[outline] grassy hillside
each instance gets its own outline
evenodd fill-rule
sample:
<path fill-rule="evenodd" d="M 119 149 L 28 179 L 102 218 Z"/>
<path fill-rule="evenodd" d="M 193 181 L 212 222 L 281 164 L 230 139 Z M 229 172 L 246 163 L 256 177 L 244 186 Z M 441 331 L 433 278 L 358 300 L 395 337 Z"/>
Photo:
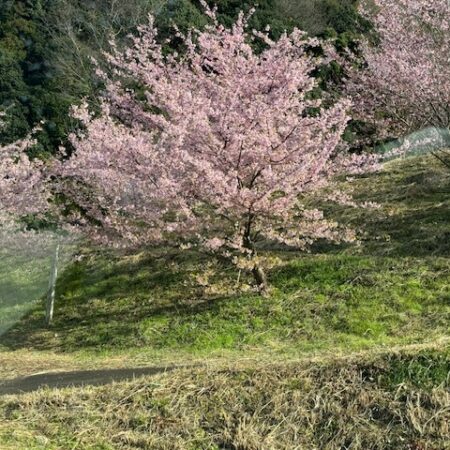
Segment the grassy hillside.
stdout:
<path fill-rule="evenodd" d="M 181 253 L 170 249 L 153 249 L 134 254 L 89 250 L 83 259 L 65 269 L 59 281 L 55 325 L 45 329 L 43 307 L 39 303 L 0 338 L 0 377 L 7 378 L 48 370 L 137 366 L 149 364 L 203 362 L 203 366 L 104 387 L 75 388 L 0 398 L 0 449 L 6 449 L 199 449 L 379 449 L 437 450 L 450 449 L 450 344 L 450 172 L 428 156 L 389 163 L 382 172 L 344 183 L 361 199 L 379 202 L 382 208 L 371 210 L 329 207 L 328 214 L 361 229 L 361 246 L 336 246 L 319 242 L 309 254 L 270 249 L 283 262 L 269 273 L 273 288 L 270 298 L 261 298 L 248 289 L 245 275 L 237 288 L 235 268 L 194 252 Z M 21 280 L 15 271 L 15 283 Z"/>
<path fill-rule="evenodd" d="M 50 260 L 43 258 L 38 261 L 31 261 L 24 257 L 20 258 L 13 255 L 0 252 L 0 292 L 0 336 L 13 325 L 34 306 L 36 302 L 46 291 L 48 283 L 46 279 L 50 269 Z"/>
<path fill-rule="evenodd" d="M 246 290 L 245 280 L 236 294 L 236 270 L 197 252 L 183 253 L 167 249 L 155 249 L 132 255 L 92 251 L 64 272 L 59 282 L 55 324 L 49 331 L 43 326 L 43 308 L 39 305 L 0 340 L 5 349 L 14 350 L 24 348 L 89 355 L 107 355 L 133 352 L 151 360 L 155 358 L 219 356 L 230 353 L 245 354 L 249 352 L 291 355 L 323 351 L 336 352 L 383 346 L 431 341 L 447 335 L 450 321 L 450 231 L 450 173 L 433 159 L 424 157 L 390 163 L 383 172 L 353 180 L 346 188 L 354 190 L 359 198 L 378 202 L 383 206 L 377 210 L 331 209 L 329 214 L 362 230 L 360 246 L 343 247 L 318 244 L 311 254 L 273 251 L 283 262 L 270 272 L 273 293 L 268 300 Z"/>

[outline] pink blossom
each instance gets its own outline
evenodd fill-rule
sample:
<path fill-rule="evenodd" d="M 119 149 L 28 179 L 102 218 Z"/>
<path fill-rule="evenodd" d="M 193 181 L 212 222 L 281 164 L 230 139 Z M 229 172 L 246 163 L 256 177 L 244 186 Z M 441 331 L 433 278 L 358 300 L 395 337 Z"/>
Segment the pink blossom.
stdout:
<path fill-rule="evenodd" d="M 255 258 L 257 242 L 263 239 L 275 240 L 305 249 L 319 237 L 338 241 L 355 238 L 350 232 L 343 231 L 334 223 L 325 219 L 319 210 L 307 211 L 301 207 L 300 196 L 318 192 L 336 175 L 345 172 L 356 173 L 376 169 L 376 158 L 346 155 L 341 137 L 348 123 L 350 103 L 344 99 L 326 107 L 308 97 L 317 84 L 312 73 L 322 61 L 308 54 L 307 48 L 312 42 L 298 29 L 274 42 L 264 34 L 256 33 L 268 45 L 262 53 L 255 53 L 250 45 L 246 18 L 241 14 L 237 22 L 229 29 L 218 24 L 214 10 L 206 9 L 213 22 L 203 31 L 194 30 L 184 37 L 186 54 L 165 56 L 157 40 L 153 20 L 141 28 L 131 47 L 122 52 L 115 50 L 108 58 L 117 77 L 106 79 L 107 89 L 101 116 L 92 117 L 85 107 L 77 108 L 77 115 L 86 123 L 86 131 L 70 137 L 76 153 L 58 167 L 59 189 L 79 207 L 91 226 L 86 228 L 95 240 L 117 243 L 123 240 L 135 245 L 178 240 L 203 245 L 231 256 L 237 252 Z M 139 95 L 119 80 L 131 79 L 140 86 Z M 309 114 L 312 107 L 317 108 L 317 114 Z"/>
<path fill-rule="evenodd" d="M 449 30 L 450 18 L 450 5 L 448 0 L 375 0 L 375 8 L 370 8 L 367 1 L 363 3 L 362 12 L 374 22 L 379 39 L 379 45 L 374 45 L 366 40 L 362 43 L 364 70 L 350 69 L 351 76 L 347 85 L 347 93 L 353 98 L 355 118 L 374 123 L 377 127 L 379 138 L 398 137 L 429 126 L 448 129 L 450 125 L 450 34 Z"/>

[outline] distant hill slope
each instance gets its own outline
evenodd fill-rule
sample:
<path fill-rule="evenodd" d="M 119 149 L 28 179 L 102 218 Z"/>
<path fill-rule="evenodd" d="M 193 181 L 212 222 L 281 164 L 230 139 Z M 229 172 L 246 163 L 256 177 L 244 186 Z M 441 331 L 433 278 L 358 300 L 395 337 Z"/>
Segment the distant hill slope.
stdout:
<path fill-rule="evenodd" d="M 102 60 L 102 52 L 108 49 L 111 36 L 120 42 L 146 20 L 149 13 L 154 14 L 162 39 L 174 38 L 174 24 L 184 31 L 193 26 L 200 27 L 205 26 L 206 18 L 198 0 L 129 0 L 125 2 L 105 0 L 20 0 L 14 1 L 4 0 L 0 9 L 0 111 L 6 111 L 8 127 L 0 134 L 0 145 L 21 138 L 42 122 L 42 129 L 38 134 L 38 144 L 36 151 L 55 151 L 77 125 L 68 115 L 69 107 L 87 96 L 94 104 L 102 87 L 94 75 L 94 67 L 91 62 L 92 57 Z M 285 30 L 297 26 L 313 34 L 320 34 L 329 29 L 348 37 L 366 28 L 356 13 L 355 0 L 304 0 L 293 2 L 282 0 L 243 1 L 233 0 L 218 0 L 209 2 L 218 5 L 220 21 L 228 24 L 232 23 L 241 9 L 247 11 L 258 2 L 258 8 L 249 25 L 261 30 L 270 25 L 275 38 Z M 172 45 L 177 46 L 176 38 Z"/>

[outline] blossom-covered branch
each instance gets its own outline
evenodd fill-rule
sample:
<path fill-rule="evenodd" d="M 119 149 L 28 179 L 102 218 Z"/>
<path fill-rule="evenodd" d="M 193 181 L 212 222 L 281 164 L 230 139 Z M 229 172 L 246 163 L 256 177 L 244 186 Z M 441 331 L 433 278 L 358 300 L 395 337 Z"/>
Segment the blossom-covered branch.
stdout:
<path fill-rule="evenodd" d="M 342 135 L 347 125 L 349 102 L 344 100 L 326 106 L 311 95 L 317 83 L 311 73 L 322 62 L 308 53 L 307 48 L 313 43 L 298 29 L 274 42 L 265 35 L 247 33 L 247 18 L 242 14 L 230 29 L 217 23 L 215 12 L 205 7 L 212 23 L 203 31 L 193 30 L 183 38 L 186 53 L 165 55 L 156 39 L 157 33 L 152 20 L 141 28 L 131 47 L 122 52 L 117 50 L 108 56 L 115 73 L 113 80 L 99 71 L 107 87 L 101 116 L 90 116 L 87 107 L 76 108 L 74 114 L 85 123 L 86 131 L 71 138 L 76 153 L 60 166 L 61 188 L 67 198 L 80 207 L 76 214 L 94 239 L 117 244 L 124 240 L 136 244 L 175 241 L 201 245 L 232 257 L 240 255 L 247 259 L 258 284 L 265 285 L 265 275 L 257 263 L 256 250 L 259 239 L 269 239 L 304 248 L 320 237 L 337 241 L 354 239 L 354 234 L 341 229 L 320 212 L 306 210 L 298 200 L 302 194 L 317 192 L 337 174 L 375 169 L 378 163 L 374 158 L 354 155 L 349 158 L 342 153 Z M 250 40 L 263 38 L 266 49 L 260 53 L 253 52 Z"/>
<path fill-rule="evenodd" d="M 440 129 L 448 129 L 450 125 L 450 7 L 448 0 L 374 0 L 375 7 L 371 8 L 369 2 L 364 2 L 362 12 L 374 22 L 379 42 L 375 45 L 366 41 L 362 43 L 364 66 L 363 70 L 352 70 L 346 90 L 354 102 L 354 112 L 357 118 L 377 124 L 378 138 L 399 137 L 430 126 Z"/>

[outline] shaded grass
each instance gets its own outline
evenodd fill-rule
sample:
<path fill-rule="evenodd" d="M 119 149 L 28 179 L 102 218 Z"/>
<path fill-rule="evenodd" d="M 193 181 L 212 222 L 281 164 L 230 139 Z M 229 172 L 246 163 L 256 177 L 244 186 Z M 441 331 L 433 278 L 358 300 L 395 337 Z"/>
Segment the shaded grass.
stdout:
<path fill-rule="evenodd" d="M 420 258 L 434 256 L 450 257 L 450 171 L 431 156 L 426 157 L 416 157 L 387 163 L 381 172 L 357 177 L 351 183 L 342 181 L 343 188 L 352 189 L 355 200 L 377 202 L 382 208 L 374 210 L 361 210 L 328 205 L 328 210 L 333 212 L 341 222 L 352 226 L 361 231 L 362 246 L 357 249 L 350 247 L 347 251 L 371 256 L 412 257 Z M 342 246 L 318 245 L 315 250 L 342 252 Z"/>
<path fill-rule="evenodd" d="M 410 450 L 414 449 L 443 450 L 450 448 L 450 377 L 449 346 L 440 348 L 340 358 L 335 358 L 299 363 L 236 365 L 225 365 L 203 369 L 186 370 L 104 387 L 73 388 L 56 391 L 44 390 L 32 394 L 0 398 L 0 443 L 26 449 L 54 449 L 65 448 L 90 449 L 235 449 L 245 450 L 268 449 L 301 449 Z"/>
<path fill-rule="evenodd" d="M 30 310 L 36 307 L 36 302 L 46 292 L 48 281 L 48 275 L 50 268 L 50 258 L 44 258 L 37 260 L 31 260 L 24 255 L 18 256 L 5 252 L 0 247 L 0 336 L 15 324 L 24 315 Z"/>

